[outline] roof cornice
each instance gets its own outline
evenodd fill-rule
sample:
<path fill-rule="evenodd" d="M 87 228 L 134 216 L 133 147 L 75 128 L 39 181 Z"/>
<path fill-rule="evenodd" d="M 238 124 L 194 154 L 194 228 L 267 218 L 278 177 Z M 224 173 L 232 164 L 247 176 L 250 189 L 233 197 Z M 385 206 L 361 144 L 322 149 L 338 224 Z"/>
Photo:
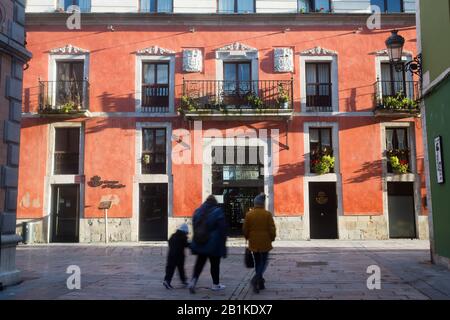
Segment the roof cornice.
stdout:
<path fill-rule="evenodd" d="M 274 13 L 268 14 L 264 13 L 250 14 L 192 14 L 181 13 L 173 14 L 129 13 L 81 13 L 82 25 L 104 25 L 109 24 L 131 26 L 156 26 L 161 25 L 165 26 L 170 25 L 181 26 L 185 25 L 192 26 L 250 26 L 254 25 L 265 26 L 277 25 L 288 26 L 365 26 L 370 14 L 362 13 L 338 13 L 326 14 L 316 13 L 300 14 L 296 13 L 288 14 L 284 13 L 280 14 Z M 26 20 L 27 26 L 65 26 L 65 22 L 70 15 L 66 13 L 59 13 L 26 13 Z M 399 14 L 387 14 L 383 15 L 382 26 L 391 27 L 389 26 L 404 27 L 415 26 L 416 21 L 414 13 L 403 13 Z"/>

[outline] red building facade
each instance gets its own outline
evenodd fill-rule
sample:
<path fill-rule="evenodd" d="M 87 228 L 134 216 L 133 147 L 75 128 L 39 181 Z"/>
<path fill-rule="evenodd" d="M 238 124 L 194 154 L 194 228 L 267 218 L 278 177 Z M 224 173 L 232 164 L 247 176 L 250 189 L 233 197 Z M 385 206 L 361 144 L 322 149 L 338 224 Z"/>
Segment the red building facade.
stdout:
<path fill-rule="evenodd" d="M 415 16 L 407 13 L 385 15 L 381 30 L 369 30 L 366 26 L 367 14 L 257 14 L 253 15 L 175 14 L 165 16 L 127 13 L 82 15 L 82 29 L 69 31 L 64 25 L 68 15 L 53 13 L 29 14 L 27 41 L 33 58 L 24 76 L 24 119 L 22 123 L 18 201 L 18 221 L 32 221 L 33 242 L 96 242 L 105 240 L 105 212 L 98 207 L 102 201 L 112 201 L 107 217 L 109 241 L 134 241 L 165 240 L 178 224 L 186 220 L 209 194 L 215 194 L 224 206 L 232 236 L 238 235 L 241 221 L 256 194 L 264 191 L 268 196 L 267 206 L 274 214 L 280 239 L 359 239 L 428 238 L 423 171 L 422 127 L 414 105 L 417 82 L 411 75 L 397 72 L 389 65 L 384 42 L 392 29 L 398 29 L 406 39 L 405 60 L 415 56 Z M 399 95 L 406 104 L 397 106 Z"/>

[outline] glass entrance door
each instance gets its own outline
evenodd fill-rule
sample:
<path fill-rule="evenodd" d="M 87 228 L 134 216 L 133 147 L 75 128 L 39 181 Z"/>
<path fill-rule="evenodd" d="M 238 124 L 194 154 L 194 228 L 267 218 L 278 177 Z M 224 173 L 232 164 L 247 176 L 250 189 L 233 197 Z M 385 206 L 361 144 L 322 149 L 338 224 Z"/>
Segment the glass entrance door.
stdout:
<path fill-rule="evenodd" d="M 253 206 L 253 201 L 256 196 L 264 191 L 264 176 L 263 147 L 221 147 L 213 147 L 212 156 L 213 162 L 212 171 L 213 193 L 219 200 L 222 204 L 225 212 L 230 236 L 242 236 L 242 227 L 245 215 Z"/>

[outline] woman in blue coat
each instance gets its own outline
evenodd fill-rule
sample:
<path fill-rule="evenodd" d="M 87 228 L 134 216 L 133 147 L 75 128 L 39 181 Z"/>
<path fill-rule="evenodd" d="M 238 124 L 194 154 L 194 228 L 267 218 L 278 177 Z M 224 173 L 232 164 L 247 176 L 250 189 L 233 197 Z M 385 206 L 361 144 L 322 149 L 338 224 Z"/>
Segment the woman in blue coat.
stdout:
<path fill-rule="evenodd" d="M 192 252 L 197 256 L 192 279 L 188 286 L 191 293 L 195 293 L 195 286 L 206 262 L 209 259 L 211 266 L 211 274 L 213 282 L 212 291 L 222 290 L 226 287 L 220 283 L 220 261 L 222 257 L 226 257 L 226 228 L 225 215 L 223 209 L 218 204 L 214 196 L 210 195 L 206 200 L 195 212 L 193 217 L 194 235 L 191 245 Z M 200 233 L 205 233 L 201 238 Z"/>

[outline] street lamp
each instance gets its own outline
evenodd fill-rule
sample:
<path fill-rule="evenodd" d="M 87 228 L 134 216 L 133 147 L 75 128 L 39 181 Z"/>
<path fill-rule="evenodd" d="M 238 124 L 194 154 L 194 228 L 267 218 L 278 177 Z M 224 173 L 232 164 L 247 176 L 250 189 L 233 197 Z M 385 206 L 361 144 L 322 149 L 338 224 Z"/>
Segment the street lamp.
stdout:
<path fill-rule="evenodd" d="M 395 66 L 396 71 L 399 72 L 403 71 L 406 72 L 408 71 L 419 76 L 420 80 L 422 80 L 422 55 L 420 54 L 407 63 L 402 63 L 402 57 L 405 40 L 402 36 L 398 34 L 398 30 L 393 30 L 391 36 L 385 41 L 386 45 L 391 64 Z"/>

